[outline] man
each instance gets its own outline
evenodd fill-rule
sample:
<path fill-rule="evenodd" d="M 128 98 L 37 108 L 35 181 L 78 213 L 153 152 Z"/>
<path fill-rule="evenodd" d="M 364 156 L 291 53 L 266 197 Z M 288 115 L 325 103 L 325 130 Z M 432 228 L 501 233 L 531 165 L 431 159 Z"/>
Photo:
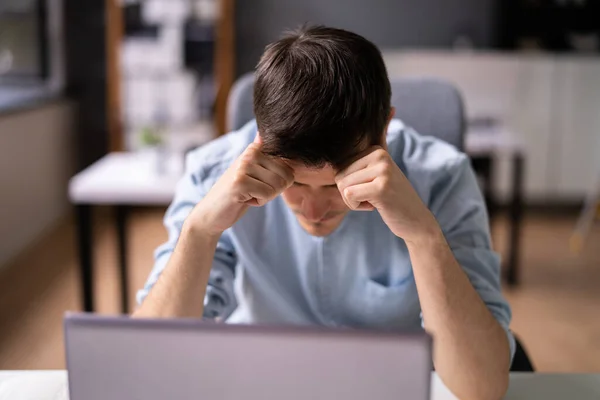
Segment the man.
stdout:
<path fill-rule="evenodd" d="M 301 29 L 268 46 L 258 65 L 254 93 L 255 121 L 189 154 L 187 169 L 165 218 L 170 240 L 156 251 L 156 265 L 145 288 L 137 295 L 140 306 L 135 317 L 207 317 L 242 323 L 279 323 L 363 327 L 387 329 L 422 325 L 435 339 L 434 366 L 446 385 L 460 398 L 499 399 L 506 391 L 514 340 L 508 329 L 511 312 L 499 289 L 499 258 L 491 251 L 485 206 L 467 157 L 442 141 L 420 136 L 395 118 L 390 103 L 390 82 L 379 50 L 366 39 L 346 31 L 322 27 Z"/>

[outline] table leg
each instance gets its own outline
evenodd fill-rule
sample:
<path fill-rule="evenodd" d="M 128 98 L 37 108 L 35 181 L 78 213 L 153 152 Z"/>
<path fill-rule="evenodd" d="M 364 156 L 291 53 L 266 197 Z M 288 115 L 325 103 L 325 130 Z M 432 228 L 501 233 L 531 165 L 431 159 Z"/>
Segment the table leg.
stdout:
<path fill-rule="evenodd" d="M 121 287 L 121 306 L 123 314 L 128 314 L 129 312 L 128 282 L 127 263 L 127 222 L 128 206 L 122 205 L 115 206 L 117 229 L 120 273 Z"/>
<path fill-rule="evenodd" d="M 80 272 L 81 286 L 83 301 L 83 310 L 86 312 L 94 312 L 93 296 L 93 256 L 92 249 L 93 234 L 92 227 L 92 209 L 90 205 L 76 205 L 78 238 L 77 236 L 80 261 Z"/>
<path fill-rule="evenodd" d="M 495 216 L 497 208 L 496 209 L 495 198 L 492 187 L 493 177 L 493 165 L 494 161 L 492 156 L 478 156 L 472 158 L 472 165 L 477 174 L 483 181 L 484 186 L 483 189 L 483 193 L 488 213 L 489 220 L 491 224 Z"/>
<path fill-rule="evenodd" d="M 523 194 L 524 168 L 524 159 L 521 153 L 513 155 L 512 200 L 510 210 L 510 219 L 511 223 L 510 230 L 509 255 L 507 280 L 510 285 L 517 285 L 519 282 L 519 265 L 521 232 L 523 213 Z"/>

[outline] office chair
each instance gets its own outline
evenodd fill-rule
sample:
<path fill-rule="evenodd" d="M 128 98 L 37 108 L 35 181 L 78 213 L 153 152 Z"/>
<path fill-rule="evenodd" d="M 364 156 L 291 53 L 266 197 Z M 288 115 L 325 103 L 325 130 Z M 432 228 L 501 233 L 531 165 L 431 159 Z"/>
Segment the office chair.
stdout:
<path fill-rule="evenodd" d="M 459 150 L 464 151 L 465 118 L 464 105 L 460 92 L 451 84 L 441 80 L 426 78 L 398 78 L 390 80 L 392 92 L 391 105 L 396 108 L 396 117 L 415 129 L 420 134 L 439 138 L 453 145 Z M 228 131 L 237 130 L 254 118 L 253 109 L 253 95 L 254 73 L 247 73 L 238 79 L 230 91 L 227 107 L 227 127 Z M 511 371 L 530 372 L 534 371 L 531 361 L 519 340 L 516 338 L 516 350 Z"/>

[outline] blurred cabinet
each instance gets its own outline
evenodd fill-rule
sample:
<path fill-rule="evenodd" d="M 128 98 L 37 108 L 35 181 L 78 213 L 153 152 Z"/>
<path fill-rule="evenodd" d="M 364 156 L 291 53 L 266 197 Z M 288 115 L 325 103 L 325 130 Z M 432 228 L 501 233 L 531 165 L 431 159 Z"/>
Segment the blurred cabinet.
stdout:
<path fill-rule="evenodd" d="M 555 100 L 551 83 L 555 66 L 537 57 L 515 58 L 516 68 L 510 75 L 515 82 L 511 95 L 512 101 L 510 107 L 502 120 L 522 144 L 525 150 L 526 173 L 525 178 L 525 194 L 526 200 L 546 200 L 551 192 L 553 178 L 548 166 L 552 164 L 554 156 L 551 151 L 552 145 L 552 111 Z M 506 193 L 509 183 L 510 169 L 506 161 L 502 160 L 496 182 L 501 194 Z M 509 72 L 499 70 L 500 74 Z"/>
<path fill-rule="evenodd" d="M 398 51 L 383 51 L 390 76 L 433 76 L 453 82 L 462 92 L 465 100 L 468 119 L 489 118 L 497 120 L 523 144 L 526 154 L 525 200 L 538 202 L 581 200 L 594 183 L 600 170 L 600 57 L 487 52 Z M 506 199 L 510 186 L 510 162 L 502 155 L 498 154 L 500 169 L 494 179 L 494 186 L 501 199 Z"/>
<path fill-rule="evenodd" d="M 140 133 L 149 128 L 164 133 L 166 143 L 181 142 L 182 138 L 173 137 L 184 131 L 192 133 L 193 127 L 202 126 L 203 130 L 197 129 L 196 139 L 189 137 L 190 145 L 195 140 L 197 145 L 206 140 L 208 126 L 210 137 L 222 132 L 225 119 L 226 98 L 233 81 L 234 72 L 233 13 L 233 0 L 109 0 L 120 4 L 124 26 L 122 40 L 115 45 L 120 76 L 120 98 L 122 123 L 124 127 L 125 147 L 130 151 L 140 147 Z"/>
<path fill-rule="evenodd" d="M 553 132 L 554 150 L 558 156 L 555 160 L 555 164 L 550 166 L 557 177 L 554 188 L 557 196 L 569 198 L 580 197 L 596 184 L 600 170 L 600 59 L 590 58 L 573 59 L 559 58 L 557 62 L 558 75 L 553 82 L 556 87 L 557 106 L 555 110 L 557 121 L 556 128 Z"/>

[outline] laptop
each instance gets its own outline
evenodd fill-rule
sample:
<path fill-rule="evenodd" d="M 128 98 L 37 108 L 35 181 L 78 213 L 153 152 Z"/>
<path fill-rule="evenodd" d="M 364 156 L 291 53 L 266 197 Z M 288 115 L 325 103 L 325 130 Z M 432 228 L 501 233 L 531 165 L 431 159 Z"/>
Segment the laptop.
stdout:
<path fill-rule="evenodd" d="M 235 400 L 244 399 L 330 400 L 334 399 L 355 400 L 428 399 L 432 366 L 430 337 L 424 332 L 381 332 L 338 328 L 238 325 L 178 319 L 143 320 L 124 317 L 103 317 L 86 314 L 68 314 L 64 320 L 67 364 L 71 400 L 137 399 L 141 400 L 186 399 Z"/>

